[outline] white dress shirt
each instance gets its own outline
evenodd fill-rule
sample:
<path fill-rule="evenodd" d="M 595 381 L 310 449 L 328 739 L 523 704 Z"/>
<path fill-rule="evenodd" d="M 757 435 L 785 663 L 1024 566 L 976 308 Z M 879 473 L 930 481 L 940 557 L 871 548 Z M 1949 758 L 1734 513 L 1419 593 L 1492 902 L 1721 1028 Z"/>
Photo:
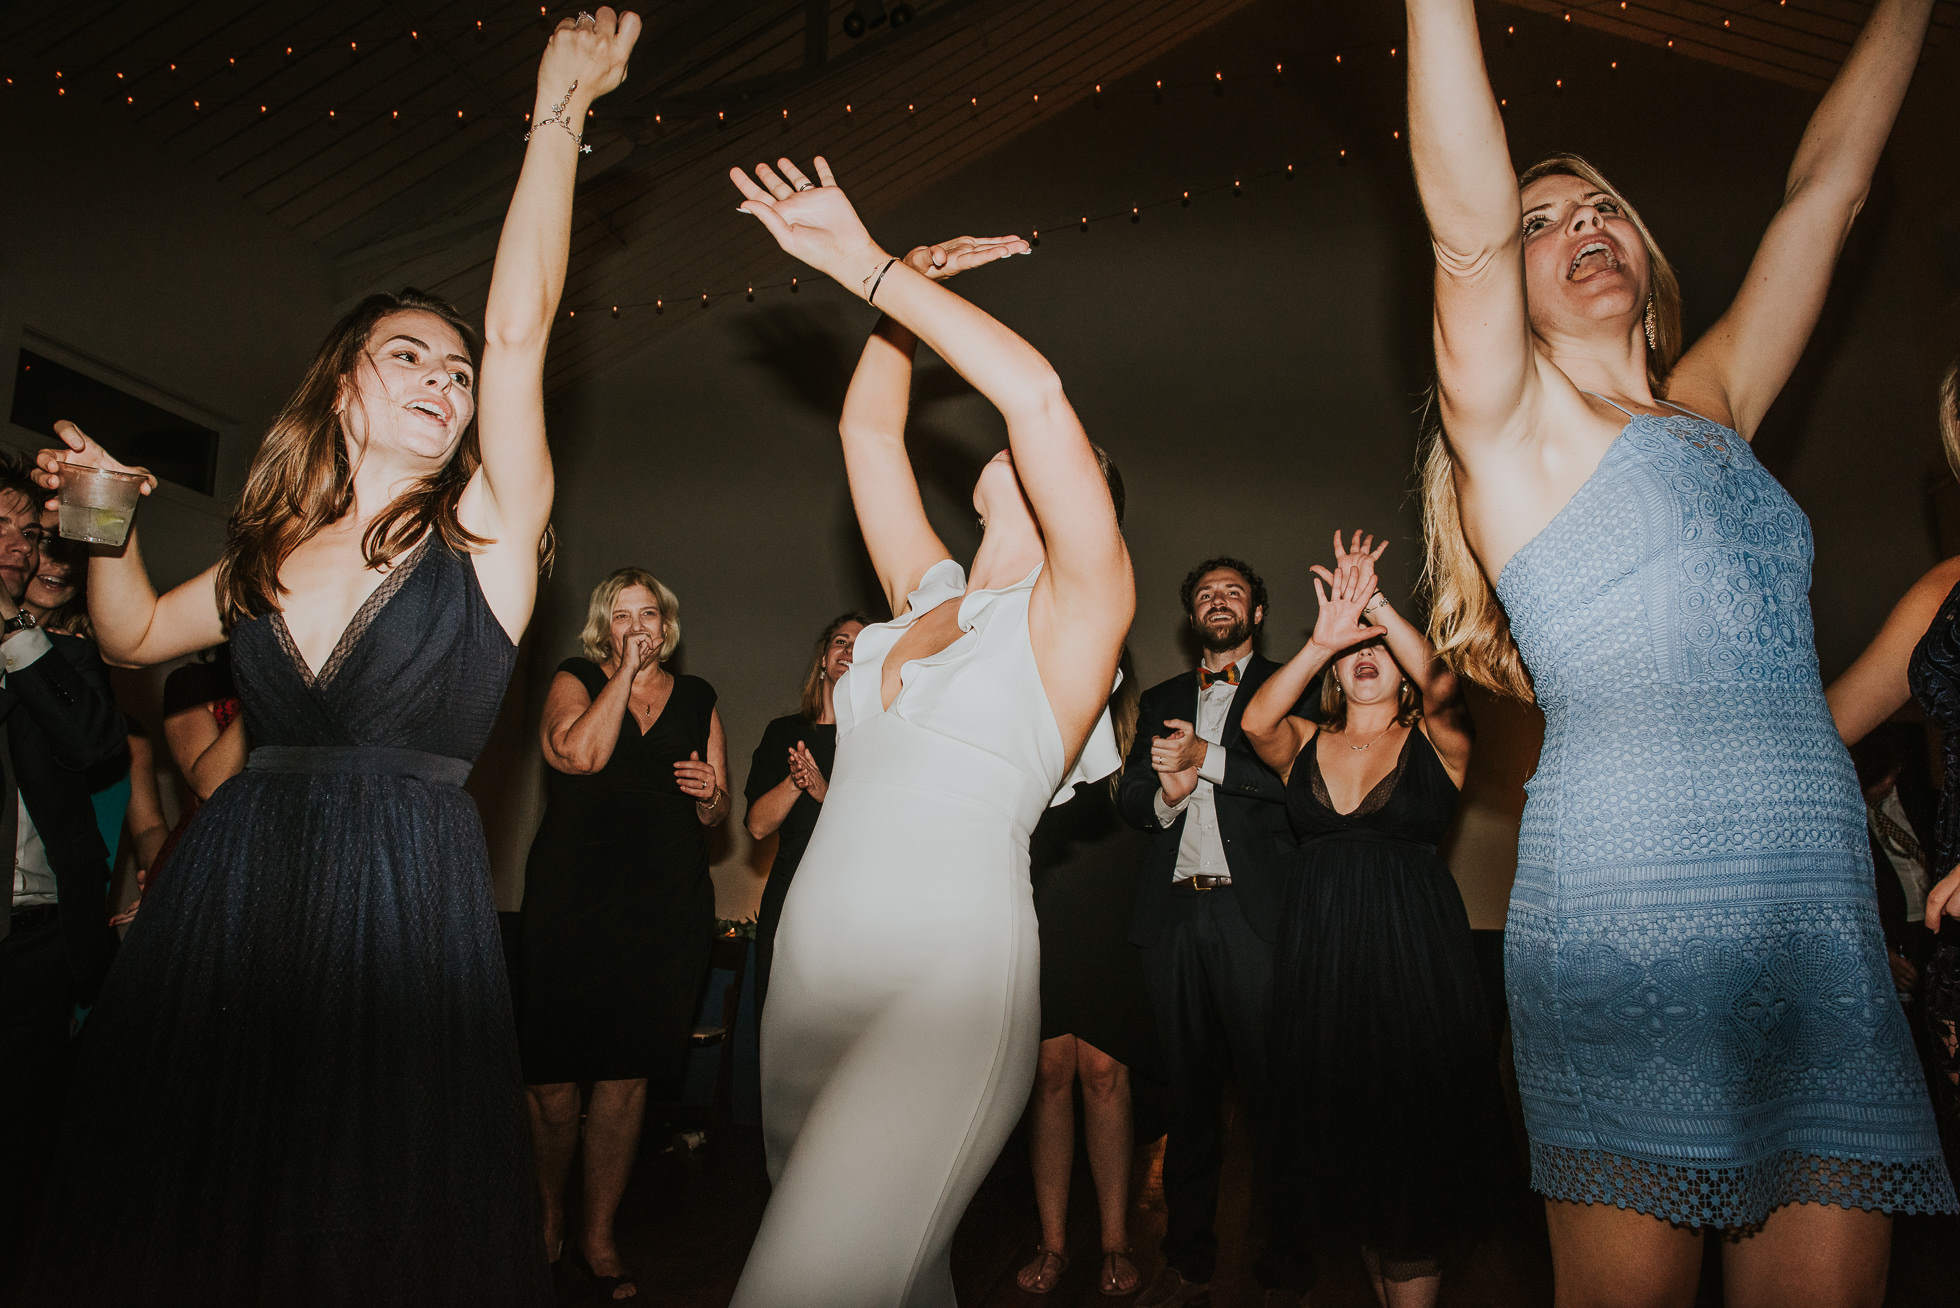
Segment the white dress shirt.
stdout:
<path fill-rule="evenodd" d="M 1167 827 L 1187 808 L 1191 810 L 1182 831 L 1173 881 L 1183 881 L 1200 874 L 1228 878 L 1231 874 L 1217 820 L 1214 789 L 1224 782 L 1227 752 L 1219 742 L 1239 686 L 1220 680 L 1199 692 L 1195 727 L 1198 737 L 1208 743 L 1204 758 L 1199 767 L 1199 779 L 1192 793 L 1174 805 L 1165 800 L 1161 785 L 1152 802 L 1159 825 Z M 1242 679 L 1251 657 L 1250 652 L 1235 663 Z"/>
<path fill-rule="evenodd" d="M 44 845 L 16 785 L 17 832 L 12 889 L 12 904 L 18 908 L 56 904 L 57 900 L 56 877 L 48 861 Z M 28 628 L 15 633 L 0 643 L 0 685 L 4 685 L 4 675 L 24 668 L 50 652 L 53 647 L 47 635 L 37 628 Z"/>

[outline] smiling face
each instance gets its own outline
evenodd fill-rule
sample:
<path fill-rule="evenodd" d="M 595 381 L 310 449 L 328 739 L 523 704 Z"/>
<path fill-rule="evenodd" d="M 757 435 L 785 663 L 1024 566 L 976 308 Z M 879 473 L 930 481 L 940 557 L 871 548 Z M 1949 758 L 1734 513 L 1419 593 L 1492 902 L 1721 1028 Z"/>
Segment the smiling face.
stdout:
<path fill-rule="evenodd" d="M 353 374 L 343 381 L 339 408 L 350 445 L 350 460 L 358 461 L 361 450 L 386 450 L 432 470 L 448 463 L 474 415 L 476 370 L 467 345 L 457 330 L 440 316 L 424 309 L 403 309 L 384 315 L 375 325 Z"/>
<path fill-rule="evenodd" d="M 11 490 L 0 491 L 0 584 L 13 601 L 21 602 L 31 577 L 39 567 L 41 546 L 46 534 L 41 524 L 41 512 L 25 494 Z"/>
<path fill-rule="evenodd" d="M 1354 646 L 1343 652 L 1334 662 L 1334 673 L 1350 705 L 1367 705 L 1385 702 L 1394 703 L 1398 700 L 1404 678 L 1401 670 L 1378 637 Z"/>
<path fill-rule="evenodd" d="M 627 640 L 641 633 L 650 637 L 655 658 L 646 660 L 644 667 L 654 666 L 665 640 L 665 623 L 657 596 L 644 585 L 635 584 L 623 588 L 613 601 L 610 619 L 611 642 L 615 660 L 619 658 Z"/>
<path fill-rule="evenodd" d="M 40 565 L 28 580 L 22 602 L 37 611 L 37 616 L 54 611 L 74 599 L 78 590 L 74 560 L 62 556 L 44 544 L 40 552 Z"/>
<path fill-rule="evenodd" d="M 825 679 L 834 685 L 851 666 L 853 661 L 855 640 L 863 628 L 863 624 L 853 621 L 847 621 L 839 626 L 828 638 L 822 657 L 822 668 Z"/>
<path fill-rule="evenodd" d="M 1247 642 L 1264 617 L 1263 606 L 1255 608 L 1252 603 L 1252 590 L 1247 578 L 1235 568 L 1221 567 L 1205 572 L 1192 591 L 1192 605 L 1189 619 L 1204 648 L 1214 652 L 1229 651 Z"/>
<path fill-rule="evenodd" d="M 1608 332 L 1617 337 L 1638 329 L 1649 295 L 1649 257 L 1639 230 L 1618 198 L 1578 177 L 1553 173 L 1533 180 L 1521 193 L 1523 242 L 1528 305 L 1532 326 L 1541 337 L 1590 336 Z"/>

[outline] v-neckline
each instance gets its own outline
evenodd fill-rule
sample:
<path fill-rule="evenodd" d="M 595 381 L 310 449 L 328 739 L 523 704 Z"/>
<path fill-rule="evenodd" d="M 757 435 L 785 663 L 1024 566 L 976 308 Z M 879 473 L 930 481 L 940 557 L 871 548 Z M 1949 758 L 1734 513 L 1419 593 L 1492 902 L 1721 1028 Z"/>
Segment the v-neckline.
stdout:
<path fill-rule="evenodd" d="M 434 534 L 432 530 L 388 573 L 352 614 L 318 672 L 310 668 L 291 633 L 282 610 L 274 610 L 271 616 L 275 632 L 304 684 L 310 689 L 319 689 L 333 678 L 359 641 L 373 625 L 380 613 L 402 588 L 408 577 L 427 556 Z"/>
<path fill-rule="evenodd" d="M 1377 812 L 1385 807 L 1407 764 L 1407 756 L 1412 737 L 1420 732 L 1420 726 L 1411 724 L 1398 750 L 1396 760 L 1388 772 L 1366 791 L 1353 809 L 1345 812 L 1336 807 L 1317 751 L 1323 734 L 1318 732 L 1310 744 L 1314 774 L 1320 782 L 1320 789 L 1326 796 L 1326 809 L 1343 820 L 1370 815 L 1364 812 L 1383 786 L 1390 786 L 1390 793 L 1373 811 Z"/>
<path fill-rule="evenodd" d="M 654 727 L 663 720 L 666 713 L 672 705 L 678 686 L 678 674 L 669 672 L 671 680 L 668 695 L 657 714 L 647 722 L 644 728 L 637 731 L 638 738 L 643 742 Z M 638 717 L 634 710 L 629 686 L 628 702 L 626 709 L 626 719 L 638 726 Z M 603 675 L 603 666 L 599 669 Z"/>

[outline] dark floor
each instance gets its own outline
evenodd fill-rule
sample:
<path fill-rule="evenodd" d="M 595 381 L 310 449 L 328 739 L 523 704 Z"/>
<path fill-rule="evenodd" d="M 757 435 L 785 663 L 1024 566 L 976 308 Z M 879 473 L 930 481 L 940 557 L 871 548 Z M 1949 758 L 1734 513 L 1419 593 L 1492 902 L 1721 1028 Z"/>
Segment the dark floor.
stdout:
<path fill-rule="evenodd" d="M 767 1198 L 760 1137 L 753 1128 L 728 1128 L 692 1151 L 673 1143 L 666 1130 L 650 1122 L 642 1159 L 619 1216 L 620 1244 L 628 1264 L 643 1273 L 640 1302 L 665 1308 L 722 1308 L 730 1298 Z M 953 1268 L 961 1308 L 1085 1308 L 1120 1302 L 1097 1292 L 1099 1253 L 1094 1201 L 1086 1166 L 1079 1157 L 1071 1200 L 1069 1253 L 1073 1261 L 1056 1290 L 1047 1296 L 1025 1295 L 1015 1284 L 1015 1272 L 1031 1255 L 1038 1234 L 1024 1137 L 1017 1132 L 977 1195 L 955 1237 Z M 1442 1308 L 1528 1308 L 1551 1303 L 1549 1257 L 1536 1204 L 1523 1196 L 1504 1235 L 1444 1264 Z M 1907 1218 L 1897 1222 L 1888 1307 L 1949 1308 L 1960 1302 L 1960 1218 Z M 1252 1280 L 1248 1162 L 1243 1137 L 1237 1135 L 1226 1163 L 1219 1221 L 1220 1261 L 1212 1299 L 1216 1308 L 1258 1303 Z M 1133 1188 L 1131 1237 L 1146 1278 L 1155 1273 L 1163 1213 L 1159 1143 L 1139 1149 Z M 1358 1256 L 1323 1259 L 1314 1308 L 1375 1308 Z M 1710 1265 L 1701 1302 L 1720 1304 L 1719 1273 Z M 563 1304 L 582 1302 L 577 1292 L 567 1292 Z"/>

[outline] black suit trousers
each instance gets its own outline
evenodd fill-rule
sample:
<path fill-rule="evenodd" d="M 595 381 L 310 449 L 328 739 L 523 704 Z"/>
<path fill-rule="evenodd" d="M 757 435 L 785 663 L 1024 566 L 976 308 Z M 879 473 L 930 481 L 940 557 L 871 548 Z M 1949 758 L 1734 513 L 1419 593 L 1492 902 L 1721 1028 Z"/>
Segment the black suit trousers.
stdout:
<path fill-rule="evenodd" d="M 13 1279 L 24 1269 L 50 1168 L 70 1062 L 69 1030 L 77 994 L 58 921 L 53 920 L 0 937 L 0 1124 L 4 1124 L 6 1158 L 0 1162 L 0 1304 L 9 1302 Z"/>
<path fill-rule="evenodd" d="M 1167 1223 L 1164 1251 L 1167 1261 L 1189 1280 L 1209 1282 L 1215 1269 L 1217 1240 L 1214 1229 L 1225 1144 L 1224 1091 L 1232 1084 L 1253 1142 L 1255 1195 L 1268 1232 L 1266 1245 L 1253 1270 L 1267 1288 L 1311 1289 L 1314 1266 L 1281 1174 L 1267 1056 L 1274 948 L 1250 927 L 1230 887 L 1207 891 L 1173 893 L 1164 932 L 1142 952 L 1170 1085 L 1171 1115 L 1163 1169 Z"/>

